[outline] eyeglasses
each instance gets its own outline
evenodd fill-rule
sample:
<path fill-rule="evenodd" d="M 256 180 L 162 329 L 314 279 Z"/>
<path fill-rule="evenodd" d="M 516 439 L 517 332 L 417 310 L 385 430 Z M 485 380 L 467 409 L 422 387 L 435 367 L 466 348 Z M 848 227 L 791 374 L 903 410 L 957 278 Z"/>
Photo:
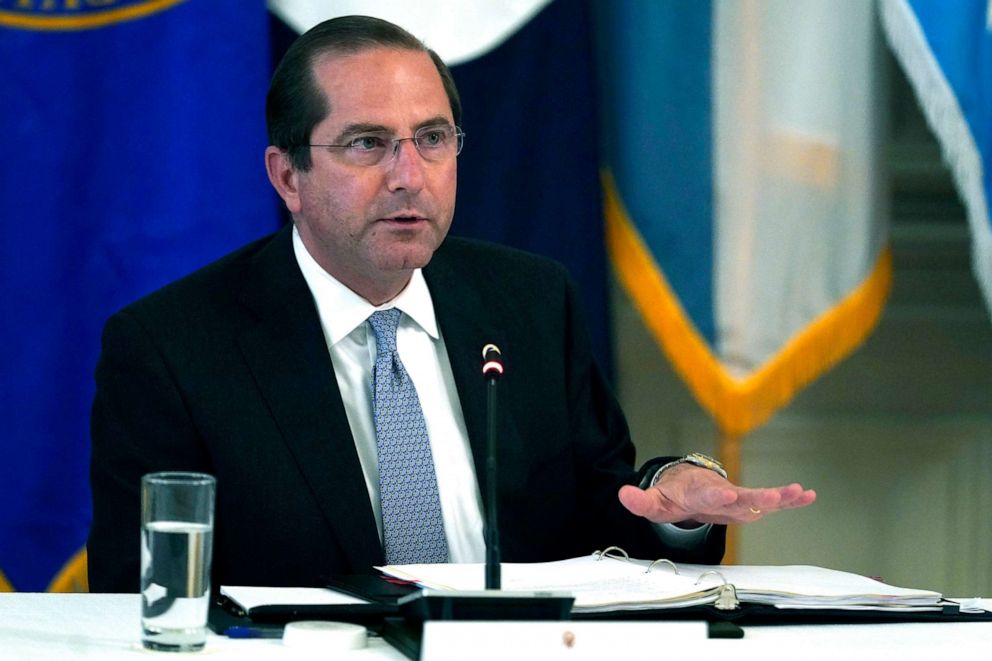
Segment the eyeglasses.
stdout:
<path fill-rule="evenodd" d="M 309 144 L 308 147 L 319 147 L 338 150 L 346 163 L 358 166 L 375 166 L 392 160 L 399 151 L 400 142 L 411 140 L 421 157 L 430 162 L 439 162 L 457 155 L 462 149 L 465 135 L 457 126 L 443 125 L 420 127 L 411 138 L 390 138 L 381 133 L 363 133 L 352 138 L 345 144 Z"/>

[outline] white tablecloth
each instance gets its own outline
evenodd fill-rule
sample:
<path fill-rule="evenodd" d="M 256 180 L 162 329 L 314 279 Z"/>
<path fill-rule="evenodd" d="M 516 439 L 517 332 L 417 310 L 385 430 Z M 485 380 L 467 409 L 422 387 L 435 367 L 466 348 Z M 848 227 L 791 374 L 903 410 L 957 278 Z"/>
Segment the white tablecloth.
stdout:
<path fill-rule="evenodd" d="M 370 638 L 368 649 L 314 656 L 283 646 L 280 640 L 233 640 L 210 633 L 204 651 L 183 655 L 143 650 L 140 643 L 139 595 L 38 594 L 0 593 L 0 660 L 19 661 L 77 659 L 94 659 L 113 661 L 118 659 L 151 658 L 270 659 L 399 660 L 405 657 L 378 638 Z M 661 622 L 657 650 L 624 649 L 623 641 L 617 641 L 616 659 L 685 658 L 723 658 L 738 661 L 753 659 L 763 661 L 829 658 L 847 661 L 865 658 L 928 659 L 964 658 L 969 659 L 992 658 L 992 622 L 967 623 L 926 623 L 873 625 L 761 626 L 746 627 L 744 640 L 665 640 Z M 478 642 L 491 650 L 511 645 L 512 623 L 494 623 L 492 638 Z M 511 661 L 519 661 L 527 656 L 510 652 Z"/>
<path fill-rule="evenodd" d="M 119 659 L 267 659 L 306 659 L 310 657 L 283 645 L 279 639 L 234 640 L 209 632 L 205 649 L 197 653 L 181 654 L 145 650 L 141 645 L 140 598 L 138 594 L 50 594 L 8 593 L 0 595 L 0 660 L 20 661 L 78 659 L 115 661 Z M 367 649 L 335 654 L 333 659 L 398 660 L 406 658 L 380 639 L 371 638 Z M 326 653 L 315 658 L 330 659 Z"/>

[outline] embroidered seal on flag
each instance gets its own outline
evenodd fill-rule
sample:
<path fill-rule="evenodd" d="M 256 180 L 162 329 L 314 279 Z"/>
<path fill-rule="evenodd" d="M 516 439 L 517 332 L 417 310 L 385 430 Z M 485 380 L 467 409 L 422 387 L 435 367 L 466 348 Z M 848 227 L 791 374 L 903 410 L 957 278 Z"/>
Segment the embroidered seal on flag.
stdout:
<path fill-rule="evenodd" d="M 93 29 L 116 23 L 138 19 L 170 8 L 186 0 L 0 0 L 0 26 L 32 30 L 43 30 L 60 31 Z"/>

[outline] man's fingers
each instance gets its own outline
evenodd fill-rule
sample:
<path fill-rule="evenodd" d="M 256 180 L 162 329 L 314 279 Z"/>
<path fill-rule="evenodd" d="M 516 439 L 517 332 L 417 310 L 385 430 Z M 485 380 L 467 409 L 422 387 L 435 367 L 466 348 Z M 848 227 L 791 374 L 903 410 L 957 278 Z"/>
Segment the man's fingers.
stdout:
<path fill-rule="evenodd" d="M 691 520 L 712 523 L 747 523 L 756 521 L 771 513 L 807 506 L 816 500 L 816 491 L 804 489 L 797 483 L 779 487 L 763 488 L 748 488 L 736 487 L 724 481 L 717 484 L 701 483 L 697 480 L 675 480 L 664 486 L 660 483 L 646 490 L 630 485 L 621 488 L 618 495 L 622 505 L 632 513 L 658 523 Z"/>
<path fill-rule="evenodd" d="M 686 520 L 697 514 L 721 514 L 727 507 L 732 507 L 738 497 L 736 489 L 724 487 L 701 487 L 684 494 L 668 494 L 656 486 L 645 490 L 629 485 L 621 488 L 618 494 L 621 503 L 635 515 L 646 517 L 656 522 L 674 522 Z"/>
<path fill-rule="evenodd" d="M 763 512 L 774 510 L 778 508 L 783 500 L 782 495 L 778 489 L 774 488 L 740 488 L 737 504 L 740 509 L 749 513 L 753 513 L 752 510 Z"/>
<path fill-rule="evenodd" d="M 805 490 L 798 484 L 796 485 L 789 485 L 797 488 L 795 494 L 790 494 L 788 498 L 784 497 L 780 507 L 782 509 L 788 509 L 804 507 L 813 503 L 816 499 L 816 492 L 813 490 Z"/>
<path fill-rule="evenodd" d="M 762 515 L 781 510 L 803 507 L 815 501 L 816 497 L 815 491 L 803 489 L 798 483 L 782 487 L 761 489 L 741 489 L 741 495 L 738 502 L 749 514 L 754 515 L 758 514 Z"/>
<path fill-rule="evenodd" d="M 689 512 L 706 514 L 718 512 L 729 506 L 733 505 L 739 501 L 739 492 L 731 487 L 706 487 L 686 494 L 686 508 Z"/>
<path fill-rule="evenodd" d="M 778 495 L 779 500 L 777 504 L 768 504 L 769 508 L 774 507 L 776 510 L 789 509 L 806 506 L 815 501 L 816 495 L 814 491 L 810 490 L 805 490 L 799 483 L 794 483 L 790 485 L 774 488 Z"/>

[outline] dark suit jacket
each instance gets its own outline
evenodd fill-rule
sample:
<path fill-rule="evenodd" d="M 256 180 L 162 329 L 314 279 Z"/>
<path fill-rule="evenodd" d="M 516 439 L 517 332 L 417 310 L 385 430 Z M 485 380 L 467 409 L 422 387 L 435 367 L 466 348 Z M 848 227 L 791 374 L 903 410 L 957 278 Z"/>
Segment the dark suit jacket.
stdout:
<path fill-rule="evenodd" d="M 287 227 L 123 309 L 106 323 L 92 419 L 92 485 L 94 516 L 88 544 L 90 586 L 93 591 L 137 591 L 139 566 L 139 481 L 143 473 L 161 470 L 204 471 L 217 476 L 213 585 L 323 585 L 329 574 L 366 572 L 384 559 L 360 465 L 312 297 L 292 254 L 291 229 Z M 634 453 L 623 416 L 593 362 L 573 292 L 563 269 L 542 258 L 490 245 L 448 237 L 424 272 L 449 354 L 483 495 L 486 404 L 485 383 L 480 373 L 482 345 L 492 342 L 502 347 L 507 373 L 500 383 L 499 505 L 503 561 L 543 561 L 585 554 L 610 545 L 622 545 L 633 555 L 718 563 L 723 551 L 723 529 L 715 529 L 704 549 L 683 557 L 662 547 L 652 527 L 623 510 L 616 496 L 619 486 L 640 479 L 632 467 Z"/>

